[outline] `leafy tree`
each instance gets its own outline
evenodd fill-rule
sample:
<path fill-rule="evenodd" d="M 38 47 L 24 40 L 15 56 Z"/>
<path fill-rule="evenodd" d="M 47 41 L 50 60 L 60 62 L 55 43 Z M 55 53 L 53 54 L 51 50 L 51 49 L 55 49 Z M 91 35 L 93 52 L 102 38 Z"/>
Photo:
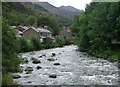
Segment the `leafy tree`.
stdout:
<path fill-rule="evenodd" d="M 119 55 L 120 47 L 120 43 L 119 45 L 120 39 L 119 40 L 120 32 L 119 21 L 120 13 L 120 2 L 118 3 L 105 3 L 93 2 L 86 6 L 85 12 L 84 12 L 75 18 L 77 19 L 73 20 L 75 21 L 72 27 L 72 31 L 77 33 L 78 35 L 78 43 L 79 49 L 83 51 L 87 51 L 92 52 L 98 54 L 102 54 L 102 55 L 114 57 L 113 59 L 117 59 Z M 113 43 L 114 42 L 116 43 Z"/>
<path fill-rule="evenodd" d="M 22 38 L 21 37 L 19 42 L 21 50 L 20 52 L 28 52 L 29 50 L 28 41 L 26 39 Z"/>
<path fill-rule="evenodd" d="M 39 16 L 38 22 L 38 26 L 39 26 L 43 27 L 47 25 L 49 28 L 53 33 L 53 35 L 57 35 L 59 31 L 59 28 L 56 18 L 51 16 L 41 16 L 40 18 Z"/>
<path fill-rule="evenodd" d="M 41 48 L 41 44 L 39 39 L 33 37 L 31 40 L 32 43 L 35 50 L 40 50 Z"/>
<path fill-rule="evenodd" d="M 3 18 L 2 23 L 2 68 L 3 66 L 2 70 L 3 68 L 3 73 L 11 72 L 15 72 L 19 70 L 19 66 L 20 60 L 17 56 L 17 48 L 16 47 L 18 42 L 17 41 L 14 33 L 12 29 L 10 29 L 8 22 L 5 18 Z"/>
<path fill-rule="evenodd" d="M 27 23 L 32 26 L 33 25 L 37 22 L 36 17 L 34 16 L 28 16 L 28 18 L 26 20 Z"/>

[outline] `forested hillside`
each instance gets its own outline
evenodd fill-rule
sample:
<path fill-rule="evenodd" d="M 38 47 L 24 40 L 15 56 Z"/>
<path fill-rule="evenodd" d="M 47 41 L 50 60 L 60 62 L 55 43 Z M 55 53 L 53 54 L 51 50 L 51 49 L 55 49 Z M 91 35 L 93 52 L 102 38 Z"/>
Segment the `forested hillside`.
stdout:
<path fill-rule="evenodd" d="M 61 16 L 66 18 L 69 19 L 73 19 L 73 17 L 77 14 L 81 14 L 79 13 L 83 11 L 82 10 L 77 9 L 71 6 L 66 6 L 56 7 L 52 5 L 47 2 L 34 2 L 34 4 L 36 4 L 40 6 L 41 6 L 49 11 L 49 13 L 51 13 L 53 15 Z"/>
<path fill-rule="evenodd" d="M 85 12 L 84 12 L 80 15 L 76 16 L 75 19 L 74 23 L 72 27 L 72 31 L 76 33 L 78 36 L 78 42 L 79 50 L 82 51 L 86 51 L 92 55 L 94 55 L 98 57 L 111 59 L 114 60 L 120 59 L 120 26 L 120 2 L 118 3 L 98 3 L 92 2 L 91 4 L 86 7 Z"/>
<path fill-rule="evenodd" d="M 8 19 L 9 24 L 13 26 L 22 24 L 23 25 L 32 25 L 28 21 L 32 19 L 31 23 L 32 22 L 33 22 L 32 24 L 34 24 L 34 23 L 39 21 L 40 20 L 42 19 L 39 19 L 43 17 L 44 18 L 46 17 L 49 21 L 49 19 L 53 21 L 53 25 L 54 23 L 57 28 L 54 29 L 54 27 L 49 26 L 52 30 L 54 34 L 54 30 L 57 30 L 57 29 L 65 26 L 67 27 L 71 25 L 73 20 L 71 19 L 56 15 L 53 15 L 48 11 L 44 8 L 36 4 L 34 4 L 31 2 L 13 2 L 15 3 L 10 2 L 6 3 L 6 2 L 1 3 L 3 4 L 2 9 L 3 9 L 3 13 L 2 13 L 5 18 L 6 16 L 6 19 Z M 44 19 L 43 22 L 47 20 L 45 19 Z M 42 24 L 37 24 L 38 26 Z M 52 21 L 48 22 L 51 23 L 51 22 Z M 56 32 L 55 34 L 57 34 Z"/>

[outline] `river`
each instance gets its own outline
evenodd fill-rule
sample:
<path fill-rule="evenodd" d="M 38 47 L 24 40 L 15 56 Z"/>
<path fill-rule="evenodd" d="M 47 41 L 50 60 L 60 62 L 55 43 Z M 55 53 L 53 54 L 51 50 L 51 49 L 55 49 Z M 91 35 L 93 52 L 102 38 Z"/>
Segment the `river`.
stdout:
<path fill-rule="evenodd" d="M 88 55 L 85 53 L 77 51 L 77 46 L 71 45 L 69 46 L 65 46 L 65 47 L 49 49 L 45 50 L 30 52 L 26 53 L 22 53 L 21 56 L 22 58 L 26 58 L 28 61 L 28 63 L 24 63 L 20 64 L 20 66 L 23 70 L 23 72 L 19 73 L 13 73 L 16 75 L 20 75 L 21 77 L 13 80 L 16 82 L 18 82 L 18 84 L 25 85 L 118 85 L 118 70 L 117 63 L 115 62 L 110 62 L 107 60 L 96 58 L 93 57 Z M 26 73 L 25 69 L 27 68 L 25 67 L 32 67 L 31 73 Z M 35 58 L 41 62 L 36 64 L 33 63 L 31 58 Z M 50 75 L 54 75 L 54 77 L 50 77 Z M 52 59 L 51 58 L 55 60 L 49 60 L 47 59 Z M 39 66 L 39 68 L 35 68 L 38 66 Z M 54 63 L 57 63 L 55 66 Z"/>

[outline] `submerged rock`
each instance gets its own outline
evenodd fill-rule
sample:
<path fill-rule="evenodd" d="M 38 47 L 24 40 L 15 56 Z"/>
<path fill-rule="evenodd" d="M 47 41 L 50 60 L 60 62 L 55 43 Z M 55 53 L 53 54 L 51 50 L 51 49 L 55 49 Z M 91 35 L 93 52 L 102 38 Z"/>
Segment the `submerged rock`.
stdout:
<path fill-rule="evenodd" d="M 29 76 L 24 76 L 24 78 L 27 78 L 31 76 Z"/>
<path fill-rule="evenodd" d="M 26 71 L 26 74 L 31 74 L 33 72 L 31 71 Z"/>
<path fill-rule="evenodd" d="M 33 71 L 33 68 L 31 67 L 26 67 L 25 71 Z"/>
<path fill-rule="evenodd" d="M 51 78 L 57 78 L 57 75 L 56 74 L 52 74 L 48 76 Z"/>
<path fill-rule="evenodd" d="M 19 75 L 13 75 L 13 78 L 16 79 L 21 78 L 21 76 Z"/>
<path fill-rule="evenodd" d="M 44 54 L 42 55 L 40 55 L 39 58 L 46 57 L 46 55 Z"/>
<path fill-rule="evenodd" d="M 60 65 L 60 63 L 54 63 L 54 65 Z"/>
<path fill-rule="evenodd" d="M 51 56 L 53 57 L 56 56 L 55 52 L 54 54 L 53 52 Z"/>
<path fill-rule="evenodd" d="M 37 66 L 37 68 L 36 66 L 37 70 L 41 69 L 43 67 Z"/>
<path fill-rule="evenodd" d="M 35 60 L 36 58 L 35 57 L 31 57 L 31 60 Z"/>
<path fill-rule="evenodd" d="M 32 63 L 36 64 L 41 63 L 38 59 L 34 58 Z"/>
<path fill-rule="evenodd" d="M 42 58 L 42 54 L 41 56 L 38 57 L 41 58 Z"/>
<path fill-rule="evenodd" d="M 49 58 L 46 60 L 51 61 L 55 61 L 55 59 L 53 58 Z"/>

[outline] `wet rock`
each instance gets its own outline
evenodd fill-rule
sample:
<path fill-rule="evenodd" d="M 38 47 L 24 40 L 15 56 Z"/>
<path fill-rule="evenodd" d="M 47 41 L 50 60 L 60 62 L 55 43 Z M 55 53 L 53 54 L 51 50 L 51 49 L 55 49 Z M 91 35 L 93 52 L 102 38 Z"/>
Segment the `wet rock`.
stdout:
<path fill-rule="evenodd" d="M 25 71 L 33 71 L 33 68 L 31 67 L 26 67 Z"/>
<path fill-rule="evenodd" d="M 36 64 L 41 63 L 38 59 L 34 58 L 32 63 Z"/>
<path fill-rule="evenodd" d="M 13 78 L 16 79 L 21 78 L 21 76 L 19 75 L 13 75 Z"/>
<path fill-rule="evenodd" d="M 54 65 L 60 65 L 60 63 L 54 63 Z"/>
<path fill-rule="evenodd" d="M 43 67 L 37 66 L 37 68 L 36 66 L 37 70 L 41 69 Z"/>
<path fill-rule="evenodd" d="M 55 52 L 54 54 L 53 52 L 51 56 L 53 57 L 56 56 Z"/>
<path fill-rule="evenodd" d="M 24 78 L 28 78 L 30 76 L 24 76 Z"/>
<path fill-rule="evenodd" d="M 49 58 L 46 60 L 51 61 L 55 61 L 55 59 L 53 58 Z"/>
<path fill-rule="evenodd" d="M 56 74 L 52 74 L 48 76 L 51 78 L 57 78 L 57 75 Z"/>
<path fill-rule="evenodd" d="M 35 57 L 31 57 L 31 60 L 35 60 L 36 58 Z"/>
<path fill-rule="evenodd" d="M 26 71 L 26 74 L 31 74 L 33 72 L 31 71 Z"/>
<path fill-rule="evenodd" d="M 57 53 L 60 54 L 62 53 Z"/>
<path fill-rule="evenodd" d="M 41 58 L 42 58 L 42 54 L 41 56 L 38 57 Z"/>
<path fill-rule="evenodd" d="M 42 56 L 46 57 L 46 55 L 44 53 Z"/>
<path fill-rule="evenodd" d="M 27 83 L 32 83 L 32 81 L 28 81 Z"/>
<path fill-rule="evenodd" d="M 39 58 L 46 57 L 46 55 L 44 54 L 42 55 L 40 55 Z"/>
<path fill-rule="evenodd" d="M 22 61 L 22 63 L 28 63 L 28 61 L 27 57 L 24 57 Z"/>

